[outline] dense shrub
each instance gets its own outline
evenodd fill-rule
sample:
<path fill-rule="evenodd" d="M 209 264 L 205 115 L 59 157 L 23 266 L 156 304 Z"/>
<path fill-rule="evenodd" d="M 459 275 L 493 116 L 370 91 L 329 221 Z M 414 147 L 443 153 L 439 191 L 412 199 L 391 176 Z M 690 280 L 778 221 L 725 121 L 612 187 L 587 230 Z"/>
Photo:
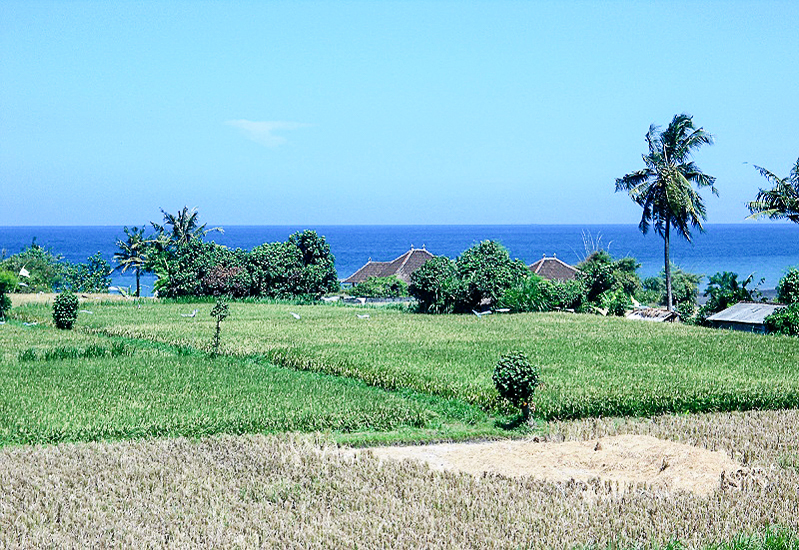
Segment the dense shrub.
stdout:
<path fill-rule="evenodd" d="M 673 303 L 680 305 L 689 304 L 682 309 L 686 311 L 693 311 L 698 293 L 698 286 L 704 275 L 687 272 L 672 263 L 671 272 Z M 639 301 L 653 305 L 666 305 L 667 300 L 665 278 L 665 270 L 661 270 L 659 276 L 646 278 L 642 282 L 642 291 L 636 296 Z"/>
<path fill-rule="evenodd" d="M 442 256 L 437 256 L 427 261 L 411 275 L 411 283 L 409 287 L 409 294 L 417 300 L 418 310 L 424 313 L 448 313 L 452 311 L 459 283 L 455 262 L 449 258 Z"/>
<path fill-rule="evenodd" d="M 494 241 L 487 240 L 481 242 L 467 250 L 456 259 L 456 270 L 460 283 L 454 306 L 454 311 L 467 312 L 479 307 L 484 303 L 491 305 L 495 304 L 505 293 L 508 289 L 519 283 L 530 275 L 529 268 L 520 260 L 512 260 L 506 248 Z"/>
<path fill-rule="evenodd" d="M 56 327 L 60 329 L 69 330 L 72 328 L 77 317 L 79 301 L 76 295 L 68 290 L 57 295 L 53 304 L 53 319 Z"/>
<path fill-rule="evenodd" d="M 586 298 L 588 302 L 598 305 L 607 300 L 607 291 L 620 291 L 628 296 L 635 296 L 641 291 L 642 287 L 637 271 L 640 266 L 633 258 L 624 258 L 614 261 L 609 253 L 602 249 L 593 253 L 578 265 L 580 272 L 579 276 L 586 288 Z M 605 294 L 605 298 L 600 297 Z"/>
<path fill-rule="evenodd" d="M 530 363 L 526 355 L 519 350 L 502 356 L 496 366 L 492 377 L 496 388 L 501 397 L 521 409 L 525 420 L 529 418 L 531 400 L 536 387 L 540 384 L 538 368 Z"/>
<path fill-rule="evenodd" d="M 530 271 L 521 260 L 511 260 L 507 249 L 493 241 L 482 241 L 464 252 L 454 261 L 445 257 L 437 257 L 429 260 L 411 276 L 410 295 L 417 299 L 419 311 L 431 313 L 469 312 L 475 309 L 497 304 L 501 297 L 511 288 L 519 284 L 530 275 Z"/>
<path fill-rule="evenodd" d="M 254 248 L 247 258 L 247 268 L 251 275 L 253 290 L 252 295 L 276 298 L 290 297 L 292 293 L 292 275 L 301 264 L 302 255 L 299 249 L 286 242 L 276 242 L 272 243 L 266 243 Z"/>
<path fill-rule="evenodd" d="M 765 319 L 765 325 L 768 332 L 795 336 L 799 336 L 799 302 L 796 302 L 786 307 L 778 310 L 774 312 Z"/>
<path fill-rule="evenodd" d="M 160 297 L 173 298 L 183 296 L 201 296 L 211 294 L 204 288 L 203 283 L 215 267 L 235 265 L 236 252 L 213 242 L 204 242 L 198 239 L 193 239 L 173 247 L 151 253 L 154 263 L 153 269 L 158 277 L 154 287 Z"/>
<path fill-rule="evenodd" d="M 795 268 L 791 268 L 788 272 L 779 282 L 777 288 L 777 298 L 780 303 L 789 304 L 799 303 L 799 269 Z"/>
<path fill-rule="evenodd" d="M 15 274 L 9 271 L 0 269 L 0 320 L 5 319 L 6 315 L 11 308 L 11 301 L 8 294 L 14 291 L 18 284 L 18 280 Z"/>
<path fill-rule="evenodd" d="M 292 295 L 313 295 L 320 296 L 326 293 L 338 291 L 340 287 L 335 266 L 335 259 L 331 252 L 329 245 L 324 237 L 311 230 L 307 230 L 289 235 L 288 244 L 294 246 L 301 252 L 301 263 L 299 267 L 299 275 L 296 279 L 295 286 L 292 290 Z"/>
<path fill-rule="evenodd" d="M 249 296 L 252 288 L 252 278 L 247 270 L 243 266 L 225 265 L 216 265 L 210 269 L 202 281 L 202 292 L 207 295 L 214 296 L 229 296 L 237 298 Z"/>
<path fill-rule="evenodd" d="M 580 280 L 559 281 L 545 279 L 534 274 L 531 274 L 521 282 L 506 291 L 497 303 L 498 307 L 507 308 L 514 312 L 535 312 L 565 310 L 582 311 L 585 303 L 585 288 Z"/>
<path fill-rule="evenodd" d="M 353 286 L 348 292 L 351 295 L 372 298 L 394 298 L 408 296 L 408 285 L 403 281 L 393 275 L 388 277 L 369 277 L 362 282 Z"/>
<path fill-rule="evenodd" d="M 39 246 L 34 239 L 33 243 L 20 252 L 0 261 L 0 269 L 5 269 L 17 275 L 23 268 L 29 273 L 29 277 L 25 277 L 20 281 L 23 285 L 18 285 L 11 289 L 12 292 L 51 292 L 59 290 L 63 285 L 67 267 L 62 256 L 53 254 L 50 250 Z"/>
<path fill-rule="evenodd" d="M 708 286 L 704 293 L 708 300 L 704 306 L 700 309 L 697 316 L 700 323 L 704 323 L 707 318 L 713 314 L 723 310 L 739 302 L 746 301 L 755 301 L 761 299 L 761 294 L 757 288 L 747 288 L 753 279 L 753 274 L 748 276 L 744 281 L 738 281 L 738 274 L 731 272 L 719 272 L 710 277 Z"/>
<path fill-rule="evenodd" d="M 607 315 L 614 316 L 623 316 L 627 310 L 632 308 L 632 304 L 630 296 L 620 287 L 616 287 L 602 293 L 598 298 L 599 306 L 607 312 Z"/>
<path fill-rule="evenodd" d="M 194 238 L 181 244 L 166 246 L 158 246 L 151 251 L 149 265 L 158 276 L 155 286 L 159 296 L 170 298 L 185 296 L 215 296 L 289 298 L 301 296 L 317 297 L 339 289 L 334 259 L 324 238 L 311 231 L 305 231 L 292 234 L 287 242 L 265 243 L 248 252 L 240 249 L 232 250 L 224 246 Z"/>
<path fill-rule="evenodd" d="M 112 270 L 109 262 L 104 259 L 99 251 L 97 253 L 89 257 L 85 263 L 71 265 L 67 264 L 65 271 L 65 286 L 74 292 L 107 292 L 111 282 L 110 274 Z"/>

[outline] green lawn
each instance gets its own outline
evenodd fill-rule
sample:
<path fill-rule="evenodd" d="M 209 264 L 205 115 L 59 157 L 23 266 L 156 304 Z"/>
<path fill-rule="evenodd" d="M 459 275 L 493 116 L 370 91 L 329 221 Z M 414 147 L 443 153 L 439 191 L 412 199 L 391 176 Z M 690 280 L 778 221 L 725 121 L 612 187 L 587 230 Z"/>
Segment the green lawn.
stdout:
<path fill-rule="evenodd" d="M 754 335 L 677 325 L 667 325 L 585 315 L 555 314 L 492 315 L 479 319 L 474 316 L 427 316 L 387 309 L 245 303 L 233 303 L 222 331 L 222 353 L 241 357 L 265 357 L 280 365 L 344 376 L 387 389 L 409 389 L 420 393 L 459 399 L 491 411 L 501 410 L 490 375 L 500 354 L 515 349 L 524 350 L 541 369 L 544 386 L 535 396 L 536 414 L 544 419 L 620 415 L 652 415 L 664 412 L 688 412 L 799 407 L 799 338 Z M 78 327 L 107 335 L 145 339 L 194 349 L 209 350 L 213 329 L 209 303 L 183 304 L 149 302 L 99 305 L 78 320 Z M 41 305 L 21 310 L 46 321 L 49 310 Z M 196 318 L 181 317 L 197 308 Z"/>

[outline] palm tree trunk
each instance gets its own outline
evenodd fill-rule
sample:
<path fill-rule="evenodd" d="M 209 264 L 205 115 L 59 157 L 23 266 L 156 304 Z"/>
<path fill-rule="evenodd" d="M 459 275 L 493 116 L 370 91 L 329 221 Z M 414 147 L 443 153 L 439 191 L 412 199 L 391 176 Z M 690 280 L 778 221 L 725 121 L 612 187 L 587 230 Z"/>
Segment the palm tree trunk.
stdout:
<path fill-rule="evenodd" d="M 140 269 L 138 266 L 136 269 L 136 292 L 135 296 L 140 298 Z"/>
<path fill-rule="evenodd" d="M 666 220 L 664 237 L 665 273 L 665 280 L 667 299 L 667 311 L 673 311 L 673 303 L 672 286 L 670 266 L 669 246 L 670 226 L 670 218 L 667 216 Z"/>

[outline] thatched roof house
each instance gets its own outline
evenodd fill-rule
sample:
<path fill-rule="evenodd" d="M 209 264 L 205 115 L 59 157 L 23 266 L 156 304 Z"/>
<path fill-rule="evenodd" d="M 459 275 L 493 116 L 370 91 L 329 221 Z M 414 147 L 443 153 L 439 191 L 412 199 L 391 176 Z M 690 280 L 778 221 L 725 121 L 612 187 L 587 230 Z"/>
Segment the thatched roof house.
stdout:
<path fill-rule="evenodd" d="M 436 256 L 424 249 L 412 249 L 392 261 L 388 262 L 378 262 L 370 260 L 362 267 L 351 276 L 341 282 L 344 284 L 358 284 L 370 277 L 387 277 L 393 275 L 406 283 L 410 283 L 411 274 L 421 267 L 424 263 Z"/>
<path fill-rule="evenodd" d="M 575 279 L 579 273 L 578 269 L 570 265 L 555 257 L 548 257 L 544 256 L 543 258 L 530 265 L 529 268 L 535 274 L 547 279 L 565 281 Z"/>
<path fill-rule="evenodd" d="M 715 328 L 724 328 L 749 332 L 766 333 L 765 318 L 777 310 L 786 307 L 785 305 L 775 304 L 744 302 L 740 302 L 720 312 L 708 317 L 707 321 Z"/>

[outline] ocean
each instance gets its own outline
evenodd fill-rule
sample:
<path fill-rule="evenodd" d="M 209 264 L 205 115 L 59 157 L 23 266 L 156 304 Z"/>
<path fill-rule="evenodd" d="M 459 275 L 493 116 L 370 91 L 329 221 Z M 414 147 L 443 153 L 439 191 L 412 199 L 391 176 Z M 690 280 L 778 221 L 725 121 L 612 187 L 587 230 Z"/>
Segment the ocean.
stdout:
<path fill-rule="evenodd" d="M 336 259 L 336 268 L 340 278 L 347 278 L 370 259 L 381 261 L 392 260 L 412 247 L 424 247 L 434 254 L 455 257 L 477 242 L 488 239 L 500 241 L 510 252 L 511 256 L 531 263 L 545 255 L 554 255 L 568 263 L 575 264 L 586 256 L 586 241 L 590 241 L 607 250 L 615 257 L 632 256 L 642 265 L 638 273 L 643 277 L 657 275 L 663 267 L 663 240 L 653 232 L 643 236 L 635 225 L 424 225 L 388 226 L 224 226 L 224 234 L 210 233 L 206 239 L 234 248 L 250 249 L 263 243 L 286 240 L 291 233 L 305 229 L 312 229 L 325 236 Z M 735 271 L 742 278 L 754 273 L 756 279 L 765 278 L 762 289 L 774 288 L 788 268 L 799 266 L 799 227 L 793 224 L 753 223 L 742 224 L 709 224 L 704 233 L 695 232 L 692 244 L 676 237 L 671 240 L 671 260 L 683 269 L 708 276 L 720 271 Z M 123 237 L 122 226 L 23 227 L 0 227 L 0 255 L 6 257 L 21 250 L 33 241 L 72 262 L 83 262 L 98 251 L 113 265 L 116 239 Z M 113 285 L 127 287 L 136 286 L 133 274 L 113 272 Z M 143 291 L 150 294 L 155 276 L 148 274 L 142 277 Z"/>

